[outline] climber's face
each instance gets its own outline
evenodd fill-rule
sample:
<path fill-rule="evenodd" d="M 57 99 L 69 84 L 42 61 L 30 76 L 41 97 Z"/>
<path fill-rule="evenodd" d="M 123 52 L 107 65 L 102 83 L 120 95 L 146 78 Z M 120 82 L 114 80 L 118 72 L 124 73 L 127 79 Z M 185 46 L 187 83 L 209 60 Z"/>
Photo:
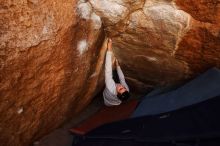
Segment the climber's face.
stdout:
<path fill-rule="evenodd" d="M 120 84 L 116 84 L 116 88 L 117 92 L 118 93 L 122 94 L 123 93 L 126 91 L 127 91 L 125 87 L 124 86 Z"/>

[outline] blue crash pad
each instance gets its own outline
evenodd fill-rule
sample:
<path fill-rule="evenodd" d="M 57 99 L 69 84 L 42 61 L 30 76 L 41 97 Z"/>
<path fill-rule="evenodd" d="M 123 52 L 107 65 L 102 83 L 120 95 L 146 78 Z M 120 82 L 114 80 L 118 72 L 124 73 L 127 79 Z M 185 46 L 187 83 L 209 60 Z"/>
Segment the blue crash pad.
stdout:
<path fill-rule="evenodd" d="M 144 97 L 143 99 L 131 117 L 138 117 L 150 115 L 154 115 L 171 111 L 175 110 L 204 101 L 213 97 L 218 96 L 220 95 L 220 70 L 216 68 L 212 68 L 207 71 L 196 78 L 192 80 L 180 87 L 175 90 L 165 93 L 157 95 L 151 96 L 151 98 L 147 98 L 148 96 L 147 94 L 145 99 Z"/>

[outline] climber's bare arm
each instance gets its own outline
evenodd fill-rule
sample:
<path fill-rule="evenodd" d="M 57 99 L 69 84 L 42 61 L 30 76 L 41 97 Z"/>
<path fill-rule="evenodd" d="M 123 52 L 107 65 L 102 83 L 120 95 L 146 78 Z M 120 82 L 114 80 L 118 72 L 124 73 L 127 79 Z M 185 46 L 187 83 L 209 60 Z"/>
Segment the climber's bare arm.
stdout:
<path fill-rule="evenodd" d="M 112 40 L 109 38 L 108 38 L 107 51 L 112 53 L 112 68 L 115 69 L 116 67 L 115 63 L 116 59 L 113 52 L 112 45 Z"/>
<path fill-rule="evenodd" d="M 108 42 L 108 46 L 107 44 L 108 51 L 111 51 L 112 53 L 112 41 L 109 37 Z"/>
<path fill-rule="evenodd" d="M 112 70 L 112 58 L 113 54 L 112 49 L 111 40 L 110 42 L 108 38 L 107 50 L 108 50 L 106 54 L 105 67 L 105 83 L 106 87 L 111 93 L 116 94 L 116 85 L 113 79 Z"/>

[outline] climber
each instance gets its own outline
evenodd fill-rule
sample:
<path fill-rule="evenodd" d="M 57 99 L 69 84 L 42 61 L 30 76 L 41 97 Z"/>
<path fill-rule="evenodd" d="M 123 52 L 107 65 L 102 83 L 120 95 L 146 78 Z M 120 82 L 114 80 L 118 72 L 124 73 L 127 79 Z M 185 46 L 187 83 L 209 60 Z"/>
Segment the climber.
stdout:
<path fill-rule="evenodd" d="M 123 101 L 126 101 L 129 97 L 129 90 L 128 85 L 127 85 L 125 80 L 124 75 L 121 69 L 117 59 L 113 59 L 114 61 L 112 62 L 113 55 L 112 48 L 112 40 L 108 38 L 107 49 L 105 64 L 105 84 L 106 86 L 103 92 L 103 96 L 105 105 L 108 106 L 120 105 Z M 114 65 L 116 69 L 112 71 L 112 65 Z"/>

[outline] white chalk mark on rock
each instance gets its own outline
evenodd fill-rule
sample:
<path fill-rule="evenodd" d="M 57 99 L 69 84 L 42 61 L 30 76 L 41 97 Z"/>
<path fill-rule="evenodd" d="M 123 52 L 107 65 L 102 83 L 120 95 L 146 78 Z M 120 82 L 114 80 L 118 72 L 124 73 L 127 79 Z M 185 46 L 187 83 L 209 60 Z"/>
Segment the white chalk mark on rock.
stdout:
<path fill-rule="evenodd" d="M 155 57 L 142 55 L 136 55 L 133 57 L 138 58 L 139 58 L 139 57 L 147 59 L 149 61 L 153 62 L 157 62 L 159 60 Z"/>
<path fill-rule="evenodd" d="M 99 16 L 94 13 L 92 13 L 91 18 L 92 22 L 93 20 L 93 25 L 95 29 L 100 29 L 102 25 L 102 22 Z"/>
<path fill-rule="evenodd" d="M 48 29 L 47 26 L 44 26 L 42 32 L 43 34 L 47 34 L 48 33 Z"/>
<path fill-rule="evenodd" d="M 157 61 L 157 58 L 153 57 L 146 56 L 146 57 L 149 61 L 153 61 L 151 62 Z"/>
<path fill-rule="evenodd" d="M 100 16 L 99 16 L 95 13 L 93 12 L 91 4 L 88 2 L 86 2 L 82 0 L 83 1 L 79 1 L 77 7 L 77 14 L 82 18 L 88 20 L 92 20 L 92 24 L 94 28 L 94 29 L 99 30 L 101 28 L 102 24 L 102 22 Z"/>
<path fill-rule="evenodd" d="M 97 73 L 95 72 L 89 77 L 92 78 L 94 77 L 97 76 Z"/>
<path fill-rule="evenodd" d="M 77 8 L 77 12 L 79 16 L 85 19 L 90 19 L 92 11 L 91 5 L 87 2 L 88 3 L 84 3 L 80 1 L 78 4 Z"/>
<path fill-rule="evenodd" d="M 111 22 L 116 23 L 125 17 L 129 12 L 129 10 L 124 6 L 123 5 L 123 1 L 120 1 L 120 0 L 116 2 L 111 0 L 89 0 L 89 2 L 90 2 L 92 6 L 98 14 L 102 15 L 102 17 L 104 17 L 108 18 Z"/>
<path fill-rule="evenodd" d="M 23 107 L 22 107 L 18 109 L 17 113 L 20 114 L 23 112 Z"/>
<path fill-rule="evenodd" d="M 78 42 L 77 46 L 77 50 L 78 50 L 80 56 L 85 53 L 88 49 L 88 44 L 86 40 L 80 40 L 82 41 Z"/>

